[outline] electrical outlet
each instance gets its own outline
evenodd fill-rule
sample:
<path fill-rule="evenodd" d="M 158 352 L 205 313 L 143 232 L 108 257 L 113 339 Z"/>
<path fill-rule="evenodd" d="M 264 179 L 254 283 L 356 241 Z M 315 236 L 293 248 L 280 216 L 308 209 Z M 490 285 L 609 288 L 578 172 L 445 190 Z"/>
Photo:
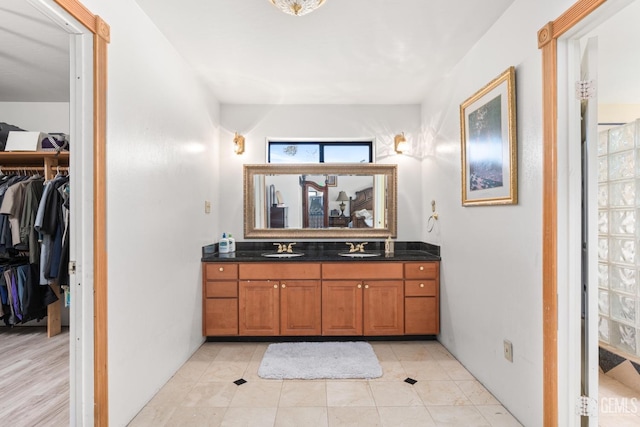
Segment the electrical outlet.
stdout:
<path fill-rule="evenodd" d="M 513 362 L 513 346 L 511 342 L 507 340 L 504 340 L 504 358 L 510 362 Z"/>
<path fill-rule="evenodd" d="M 205 201 L 205 214 L 209 214 L 211 211 L 211 202 L 209 201 Z"/>

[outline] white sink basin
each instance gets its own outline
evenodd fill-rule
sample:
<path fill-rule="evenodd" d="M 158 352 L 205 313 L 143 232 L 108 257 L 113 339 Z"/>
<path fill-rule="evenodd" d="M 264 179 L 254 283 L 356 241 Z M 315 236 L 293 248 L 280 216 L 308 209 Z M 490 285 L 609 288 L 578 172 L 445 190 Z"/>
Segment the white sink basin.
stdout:
<path fill-rule="evenodd" d="M 302 256 L 305 254 L 303 253 L 288 253 L 282 252 L 284 253 L 264 253 L 260 255 L 264 257 L 275 258 L 289 258 Z"/>
<path fill-rule="evenodd" d="M 340 256 L 354 258 L 359 258 L 374 257 L 382 255 L 380 253 L 360 252 L 353 252 L 351 253 L 339 253 L 338 255 Z"/>

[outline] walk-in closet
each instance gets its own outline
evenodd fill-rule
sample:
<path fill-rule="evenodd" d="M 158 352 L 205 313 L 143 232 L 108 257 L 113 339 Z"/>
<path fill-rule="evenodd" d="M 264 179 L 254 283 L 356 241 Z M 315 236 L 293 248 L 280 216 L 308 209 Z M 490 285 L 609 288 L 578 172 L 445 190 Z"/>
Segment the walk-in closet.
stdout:
<path fill-rule="evenodd" d="M 69 260 L 71 204 L 71 171 L 70 150 L 72 146 L 70 110 L 70 48 L 69 35 L 29 2 L 22 0 L 4 0 L 0 11 L 0 22 L 4 31 L 0 33 L 0 55 L 3 59 L 0 75 L 0 354 L 3 364 L 0 380 L 0 425 L 70 425 L 70 323 Z"/>

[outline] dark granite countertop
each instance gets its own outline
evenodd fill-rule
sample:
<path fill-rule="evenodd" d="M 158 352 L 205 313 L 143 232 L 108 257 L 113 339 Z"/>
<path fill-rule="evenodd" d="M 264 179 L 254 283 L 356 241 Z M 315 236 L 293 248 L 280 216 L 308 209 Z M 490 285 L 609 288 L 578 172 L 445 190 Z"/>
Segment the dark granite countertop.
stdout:
<path fill-rule="evenodd" d="M 218 254 L 218 244 L 207 245 L 202 248 L 202 262 L 330 262 L 340 262 L 411 261 L 440 261 L 440 250 L 439 246 L 421 242 L 404 242 L 394 241 L 394 254 L 384 254 L 384 241 L 367 242 L 364 248 L 366 253 L 379 253 L 379 256 L 373 256 L 352 258 L 339 255 L 341 253 L 349 253 L 349 246 L 344 242 L 296 242 L 292 247 L 294 253 L 300 253 L 304 255 L 285 258 L 266 257 L 262 254 L 277 254 L 277 246 L 272 242 L 236 242 L 236 252 L 227 254 Z M 360 243 L 364 241 L 355 241 L 352 243 Z M 288 241 L 276 243 L 291 243 Z"/>

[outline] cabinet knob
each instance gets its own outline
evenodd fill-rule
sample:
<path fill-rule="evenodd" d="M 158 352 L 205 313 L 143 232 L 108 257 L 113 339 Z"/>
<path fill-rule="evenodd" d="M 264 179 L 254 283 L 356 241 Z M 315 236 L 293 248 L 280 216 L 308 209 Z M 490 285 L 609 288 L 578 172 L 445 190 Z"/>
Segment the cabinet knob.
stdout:
<path fill-rule="evenodd" d="M 284 283 L 282 283 L 281 287 L 284 288 L 286 288 L 286 284 Z"/>
<path fill-rule="evenodd" d="M 424 283 L 420 283 L 419 287 L 422 288 L 424 288 Z"/>
<path fill-rule="evenodd" d="M 223 267 L 219 267 L 219 271 L 222 272 L 224 271 L 224 268 Z"/>
<path fill-rule="evenodd" d="M 279 287 L 277 286 L 279 285 L 275 284 L 272 286 L 277 289 Z"/>
<path fill-rule="evenodd" d="M 367 289 L 369 288 L 369 285 L 365 284 L 364 288 L 365 286 L 365 289 Z"/>
<path fill-rule="evenodd" d="M 420 266 L 419 269 L 421 271 L 425 270 L 424 269 L 424 266 Z"/>
<path fill-rule="evenodd" d="M 359 283 L 357 286 L 358 289 L 361 289 L 362 287 L 361 283 L 360 285 Z"/>

